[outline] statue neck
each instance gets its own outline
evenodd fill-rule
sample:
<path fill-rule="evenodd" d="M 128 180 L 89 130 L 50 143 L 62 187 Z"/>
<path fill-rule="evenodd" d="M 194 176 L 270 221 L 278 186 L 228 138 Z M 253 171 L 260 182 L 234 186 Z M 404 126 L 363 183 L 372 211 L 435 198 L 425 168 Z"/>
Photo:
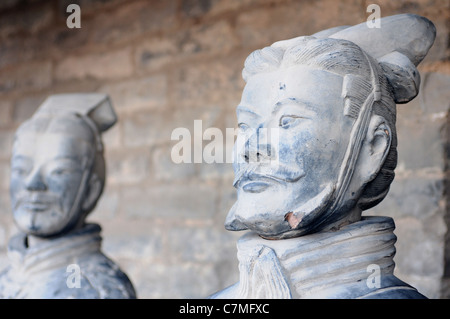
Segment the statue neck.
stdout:
<path fill-rule="evenodd" d="M 395 246 L 396 237 L 393 232 L 395 226 L 393 220 L 387 217 L 364 217 L 360 221 L 341 227 L 335 231 L 324 231 L 295 238 L 280 240 L 266 240 L 251 232 L 241 237 L 238 242 L 238 253 L 240 276 L 239 288 L 236 293 L 243 298 L 353 298 L 374 292 L 366 282 L 372 273 L 368 270 L 370 265 L 375 265 L 379 268 L 382 279 L 393 277 Z M 359 296 L 348 295 L 350 292 L 360 294 Z"/>
<path fill-rule="evenodd" d="M 335 221 L 330 222 L 328 223 L 323 227 L 319 228 L 321 232 L 324 231 L 335 231 L 347 225 L 357 222 L 361 220 L 362 210 L 358 207 L 355 205 L 349 212 L 345 214 L 340 218 Z"/>
<path fill-rule="evenodd" d="M 8 247 L 8 256 L 11 262 L 13 268 L 18 269 L 18 271 L 27 273 L 43 271 L 45 269 L 52 269 L 64 265 L 66 266 L 73 262 L 74 258 L 78 258 L 83 255 L 100 251 L 102 239 L 100 235 L 101 227 L 97 224 L 86 224 L 82 228 L 74 230 L 64 235 L 52 238 L 41 238 L 20 233 L 17 234 L 10 239 Z"/>
<path fill-rule="evenodd" d="M 81 220 L 71 228 L 68 230 L 56 236 L 49 237 L 45 237 L 32 235 L 31 234 L 27 235 L 27 243 L 26 243 L 28 248 L 32 248 L 36 246 L 39 246 L 46 243 L 50 241 L 52 241 L 60 237 L 67 236 L 73 233 L 75 233 L 79 230 L 83 228 L 85 225 L 84 219 L 82 220 Z"/>

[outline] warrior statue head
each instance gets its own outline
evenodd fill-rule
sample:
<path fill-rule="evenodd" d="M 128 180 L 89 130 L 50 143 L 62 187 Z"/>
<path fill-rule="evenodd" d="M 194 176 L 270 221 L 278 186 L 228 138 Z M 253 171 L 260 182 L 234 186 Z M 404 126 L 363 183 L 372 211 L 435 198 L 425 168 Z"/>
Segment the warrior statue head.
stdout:
<path fill-rule="evenodd" d="M 52 237 L 60 235 L 83 226 L 87 215 L 93 210 L 102 192 L 105 181 L 105 166 L 101 133 L 114 125 L 117 119 L 108 97 L 104 94 L 90 93 L 88 94 L 62 94 L 49 96 L 31 118 L 20 126 L 16 133 L 12 153 L 10 193 L 14 220 L 19 229 L 25 233 L 39 237 Z"/>
<path fill-rule="evenodd" d="M 10 239 L 8 246 L 8 256 L 12 264 L 0 273 L 0 298 L 28 298 L 37 299 L 86 298 L 90 299 L 105 298 L 137 298 L 131 281 L 118 265 L 101 252 L 101 228 L 98 224 L 86 222 L 86 217 L 94 208 L 102 193 L 105 182 L 105 164 L 101 134 L 116 123 L 117 118 L 107 95 L 95 93 L 78 93 L 50 95 L 41 105 L 32 117 L 18 128 L 14 139 L 11 164 L 10 194 L 14 221 L 20 231 Z M 68 277 L 68 271 L 76 271 Z"/>
<path fill-rule="evenodd" d="M 250 54 L 244 63 L 243 76 L 246 83 L 237 112 L 239 132 L 235 148 L 235 160 L 233 166 L 235 173 L 234 185 L 237 189 L 237 200 L 227 217 L 226 228 L 230 230 L 251 229 L 264 238 L 276 239 L 295 237 L 323 230 L 338 229 L 342 226 L 360 220 L 362 211 L 377 205 L 384 199 L 394 178 L 394 171 L 397 162 L 396 103 L 405 103 L 413 99 L 418 93 L 420 77 L 416 67 L 423 59 L 434 41 L 436 28 L 425 18 L 409 14 L 382 18 L 382 29 L 369 29 L 364 23 L 351 27 L 339 27 L 323 31 L 310 36 L 304 36 L 278 42 Z"/>

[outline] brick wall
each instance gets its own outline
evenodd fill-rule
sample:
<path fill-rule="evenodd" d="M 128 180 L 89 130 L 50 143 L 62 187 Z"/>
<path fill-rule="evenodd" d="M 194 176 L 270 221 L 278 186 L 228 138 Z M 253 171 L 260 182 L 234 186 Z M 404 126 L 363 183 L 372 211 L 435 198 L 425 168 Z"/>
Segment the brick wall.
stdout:
<path fill-rule="evenodd" d="M 131 278 L 140 298 L 165 298 L 204 297 L 238 280 L 235 243 L 240 234 L 228 232 L 223 227 L 224 219 L 235 198 L 231 164 L 174 164 L 169 155 L 174 142 L 169 139 L 174 128 L 185 127 L 193 132 L 194 119 L 203 119 L 203 129 L 214 127 L 223 129 L 236 126 L 235 111 L 244 83 L 240 76 L 243 62 L 250 52 L 279 40 L 312 33 L 332 26 L 361 23 L 367 19 L 366 7 L 371 3 L 380 4 L 382 16 L 408 12 L 427 16 L 437 27 L 437 41 L 419 69 L 422 74 L 421 93 L 412 103 L 398 106 L 399 163 L 396 179 L 386 200 L 367 214 L 389 215 L 395 218 L 398 238 L 396 262 L 398 275 L 431 298 L 450 297 L 450 241 L 447 230 L 449 219 L 449 88 L 450 83 L 449 22 L 449 0 L 379 1 L 352 0 L 344 1 L 327 0 L 307 1 L 281 0 L 182 0 L 147 1 L 126 0 L 61 0 L 57 1 L 9 0 L 0 3 L 0 269 L 7 265 L 6 248 L 8 239 L 15 231 L 9 207 L 8 188 L 12 136 L 18 125 L 32 115 L 41 102 L 50 94 L 72 92 L 102 92 L 110 94 L 120 122 L 104 135 L 108 175 L 106 188 L 98 206 L 89 219 L 103 225 L 104 252 L 118 262 Z M 81 6 L 81 29 L 68 29 L 66 8 L 72 2 Z"/>

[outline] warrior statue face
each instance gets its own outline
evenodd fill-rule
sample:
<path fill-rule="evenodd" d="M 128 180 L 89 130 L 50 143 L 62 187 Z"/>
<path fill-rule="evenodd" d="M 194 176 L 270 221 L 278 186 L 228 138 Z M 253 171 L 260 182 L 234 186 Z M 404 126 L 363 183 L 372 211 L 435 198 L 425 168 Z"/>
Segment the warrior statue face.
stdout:
<path fill-rule="evenodd" d="M 240 134 L 250 133 L 247 139 L 250 143 L 246 143 L 240 150 L 236 150 L 240 156 L 248 160 L 235 166 L 235 176 L 241 176 L 236 186 L 238 194 L 237 211 L 242 213 L 239 218 L 245 218 L 247 222 L 257 224 L 259 219 L 264 221 L 259 228 L 264 229 L 266 224 L 271 227 L 271 220 L 284 222 L 285 215 L 292 211 L 299 203 L 303 203 L 315 198 L 328 201 L 338 177 L 340 165 L 343 160 L 351 126 L 350 119 L 345 118 L 342 111 L 343 99 L 340 94 L 342 87 L 342 76 L 300 65 L 288 69 L 258 74 L 249 79 L 243 93 L 241 102 L 237 109 L 237 115 Z M 262 138 L 265 132 L 278 134 L 277 138 Z M 313 94 L 310 92 L 327 92 L 326 98 L 319 94 Z"/>
<path fill-rule="evenodd" d="M 365 72 L 359 73 L 354 70 L 344 70 L 345 66 L 331 67 L 324 65 L 323 47 L 327 45 L 336 47 L 327 53 L 327 58 L 335 56 L 350 42 L 334 40 L 321 41 L 311 38 L 300 40 L 300 48 L 291 49 L 293 58 L 315 51 L 313 45 L 320 52 L 308 59 L 288 61 L 289 49 L 283 48 L 281 55 L 285 59 L 275 63 L 274 67 L 261 71 L 261 65 L 270 65 L 259 62 L 265 58 L 275 60 L 275 56 L 282 50 L 271 48 L 269 53 L 263 49 L 247 59 L 244 74 L 246 84 L 237 112 L 239 134 L 235 149 L 235 160 L 233 166 L 235 173 L 235 186 L 237 190 L 237 201 L 227 217 L 226 226 L 229 230 L 252 229 L 265 238 L 285 238 L 297 236 L 321 229 L 327 229 L 360 219 L 361 211 L 357 204 L 367 185 L 375 179 L 389 152 L 395 127 L 392 122 L 377 114 L 377 108 L 382 107 L 379 99 L 374 103 L 371 77 L 375 78 L 378 90 L 378 74 L 371 72 L 373 67 L 365 54 L 354 45 L 359 57 L 351 63 L 361 63 Z M 383 97 L 393 103 L 383 85 Z M 260 63 L 255 72 L 251 69 L 252 65 Z M 380 193 L 387 192 L 388 184 Z"/>
<path fill-rule="evenodd" d="M 93 169 L 95 160 L 95 139 L 91 129 L 84 122 L 81 118 L 74 115 L 67 115 L 60 117 L 37 117 L 23 124 L 17 132 L 12 155 L 10 193 L 14 219 L 17 226 L 26 233 L 42 237 L 54 236 L 69 231 L 84 223 L 85 216 L 90 211 L 100 195 L 102 188 L 102 183 Z"/>

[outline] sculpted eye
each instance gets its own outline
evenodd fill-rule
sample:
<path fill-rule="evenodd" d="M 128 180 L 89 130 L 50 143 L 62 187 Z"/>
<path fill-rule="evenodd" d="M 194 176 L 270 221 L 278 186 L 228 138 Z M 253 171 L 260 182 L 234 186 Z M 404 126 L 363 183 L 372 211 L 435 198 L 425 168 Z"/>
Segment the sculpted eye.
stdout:
<path fill-rule="evenodd" d="M 245 123 L 242 123 L 242 122 L 238 124 L 238 128 L 243 132 L 245 132 L 249 127 L 250 126 Z"/>
<path fill-rule="evenodd" d="M 292 115 L 285 115 L 281 117 L 279 122 L 279 126 L 283 128 L 288 128 L 292 126 L 296 125 L 301 121 L 299 120 L 304 119 L 303 117 Z"/>
<path fill-rule="evenodd" d="M 59 176 L 68 175 L 76 172 L 77 171 L 71 168 L 58 168 L 51 171 L 51 175 L 55 176 Z"/>
<path fill-rule="evenodd" d="M 28 171 L 25 167 L 18 166 L 14 166 L 13 168 L 12 166 L 12 173 L 18 175 L 26 175 Z"/>
<path fill-rule="evenodd" d="M 52 175 L 62 175 L 67 174 L 70 172 L 67 170 L 61 169 L 57 169 L 52 171 Z"/>

